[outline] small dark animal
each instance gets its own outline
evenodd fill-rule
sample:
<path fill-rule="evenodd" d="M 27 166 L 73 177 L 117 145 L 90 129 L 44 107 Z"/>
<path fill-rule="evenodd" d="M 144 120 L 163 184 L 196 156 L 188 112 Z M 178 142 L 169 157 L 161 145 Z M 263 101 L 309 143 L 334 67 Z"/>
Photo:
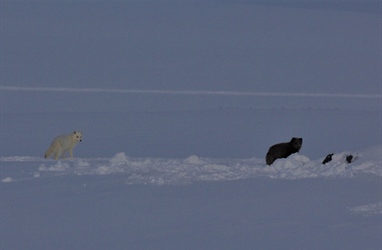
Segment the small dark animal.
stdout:
<path fill-rule="evenodd" d="M 346 158 L 347 163 L 351 163 L 353 159 L 353 156 L 351 155 L 347 155 Z"/>
<path fill-rule="evenodd" d="M 286 158 L 292 154 L 295 153 L 299 152 L 301 148 L 303 140 L 302 138 L 297 138 L 293 137 L 290 142 L 288 142 L 276 144 L 270 147 L 267 154 L 266 155 L 266 163 L 267 165 L 271 165 L 276 159 L 281 158 Z"/>
<path fill-rule="evenodd" d="M 332 159 L 333 153 L 330 154 L 329 153 L 323 161 L 322 164 L 325 164 L 331 161 L 332 161 Z"/>

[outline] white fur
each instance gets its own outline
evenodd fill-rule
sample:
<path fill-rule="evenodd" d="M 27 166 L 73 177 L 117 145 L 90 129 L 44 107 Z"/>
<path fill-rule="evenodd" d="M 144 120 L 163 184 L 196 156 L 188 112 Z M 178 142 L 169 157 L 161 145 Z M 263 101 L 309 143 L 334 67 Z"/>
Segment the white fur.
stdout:
<path fill-rule="evenodd" d="M 73 133 L 66 135 L 62 135 L 55 138 L 52 142 L 50 146 L 47 150 L 44 156 L 45 158 L 49 158 L 53 153 L 54 155 L 54 159 L 56 160 L 60 157 L 65 158 L 67 152 L 69 152 L 71 158 L 73 158 L 73 149 L 76 144 L 81 141 L 82 141 L 82 132 L 78 131 L 74 131 Z"/>

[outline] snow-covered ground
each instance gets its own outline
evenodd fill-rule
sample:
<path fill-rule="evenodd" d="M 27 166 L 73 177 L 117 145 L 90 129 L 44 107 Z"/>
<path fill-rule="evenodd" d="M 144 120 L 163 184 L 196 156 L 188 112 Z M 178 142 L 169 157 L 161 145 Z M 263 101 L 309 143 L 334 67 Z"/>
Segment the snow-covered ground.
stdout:
<path fill-rule="evenodd" d="M 14 152 L 0 157 L 1 203 L 1 249 L 347 249 L 381 249 L 382 215 L 382 148 L 381 144 L 357 149 L 355 145 L 343 145 L 347 150 L 340 151 L 340 144 L 350 138 L 340 139 L 333 143 L 333 152 L 320 144 L 305 139 L 301 152 L 276 161 L 272 166 L 265 165 L 264 155 L 268 147 L 264 145 L 261 153 L 254 151 L 251 157 L 241 157 L 241 151 L 249 153 L 249 142 L 242 139 L 231 153 L 234 157 L 224 157 L 225 145 L 220 143 L 230 138 L 218 139 L 217 134 L 211 131 L 218 130 L 223 135 L 241 137 L 242 133 L 223 133 L 231 128 L 232 110 L 219 110 L 208 112 L 210 119 L 200 119 L 203 125 L 210 126 L 203 138 L 204 126 L 196 126 L 193 131 L 196 136 L 193 140 L 188 133 L 180 133 L 190 126 L 183 122 L 173 123 L 173 136 L 178 140 L 168 140 L 174 153 L 171 158 L 171 150 L 157 151 L 160 141 L 166 147 L 164 138 L 171 135 L 162 121 L 157 124 L 157 130 L 143 122 L 134 133 L 141 134 L 145 131 L 151 136 L 139 138 L 150 144 L 149 138 L 154 138 L 154 145 L 145 147 L 138 145 L 147 156 L 130 156 L 129 152 L 120 149 L 134 148 L 136 135 L 114 128 L 98 138 L 92 138 L 98 124 L 104 119 L 116 123 L 120 122 L 121 113 L 110 120 L 110 114 L 90 113 L 84 116 L 90 121 L 80 122 L 90 129 L 85 129 L 83 139 L 74 150 L 75 158 L 56 161 L 41 157 L 53 136 L 45 130 L 16 135 L 13 141 L 3 128 L 12 124 L 21 131 L 27 131 L 31 125 L 51 119 L 53 123 L 62 121 L 61 115 L 71 121 L 76 121 L 77 113 L 51 114 L 2 114 L 2 152 Z M 189 119 L 193 125 L 195 114 L 202 118 L 206 111 L 178 112 L 164 113 L 170 121 Z M 195 142 L 205 142 L 215 146 L 209 149 L 204 146 L 204 155 L 192 154 Z M 336 110 L 336 124 L 344 123 L 348 119 L 347 110 Z M 356 120 L 367 118 L 373 122 L 374 112 L 352 112 Z M 314 112 L 313 124 L 332 111 L 322 110 Z M 360 145 L 367 142 L 356 136 L 358 126 L 349 126 L 347 133 L 360 140 Z M 235 110 L 236 118 L 248 122 L 248 111 Z M 152 112 L 140 121 L 155 121 L 162 113 Z M 321 164 L 327 153 L 334 153 L 331 163 Z M 294 117 L 296 124 L 307 117 L 301 114 Z M 324 136 L 332 131 L 325 128 L 318 131 Z M 17 154 L 17 148 L 22 152 L 38 152 L 34 154 Z M 310 154 L 318 151 L 322 156 L 314 158 Z M 346 162 L 347 154 L 354 157 L 351 163 Z M 251 136 L 244 125 L 243 132 Z M 362 138 L 370 138 L 365 131 Z M 92 152 L 96 152 L 93 157 L 86 157 Z M 106 153 L 113 151 L 112 155 L 107 158 Z M 162 157 L 148 156 L 160 153 Z M 188 152 L 188 157 L 178 157 Z M 218 128 L 210 124 L 221 124 Z M 207 155 L 218 155 L 222 157 L 212 157 Z M 230 137 L 235 144 L 237 139 Z M 369 130 L 370 134 L 379 132 Z M 235 124 L 244 124 L 235 120 Z"/>
<path fill-rule="evenodd" d="M 350 164 L 344 163 L 342 158 L 324 166 L 303 156 L 296 156 L 280 162 L 273 167 L 265 167 L 260 159 L 241 160 L 235 159 L 209 159 L 192 156 L 182 160 L 149 158 L 143 159 L 126 157 L 122 152 L 108 159 L 101 158 L 47 161 L 37 157 L 2 157 L 1 223 L 2 249 L 199 249 L 381 249 L 381 218 L 382 214 L 380 146 L 359 153 L 357 160 Z"/>
<path fill-rule="evenodd" d="M 127 157 L 125 153 L 121 152 L 110 158 L 83 158 L 60 160 L 49 160 L 39 157 L 16 156 L 10 157 L 1 157 L 0 160 L 3 166 L 2 171 L 2 182 L 21 182 L 38 178 L 49 178 L 57 176 L 95 176 L 118 175 L 123 176 L 125 184 L 175 185 L 194 184 L 201 181 L 225 181 L 250 179 L 262 177 L 277 179 L 287 179 L 292 180 L 310 178 L 347 178 L 365 174 L 369 174 L 377 176 L 382 176 L 381 162 L 382 146 L 378 146 L 355 153 L 345 152 L 332 155 L 332 161 L 322 164 L 323 159 L 311 160 L 306 156 L 296 153 L 285 159 L 278 159 L 272 166 L 267 166 L 262 159 L 253 158 L 249 159 L 221 159 L 201 158 L 195 155 L 182 159 L 144 158 L 137 158 Z M 347 155 L 355 156 L 350 164 L 346 160 Z M 19 169 L 15 173 L 14 169 Z"/>

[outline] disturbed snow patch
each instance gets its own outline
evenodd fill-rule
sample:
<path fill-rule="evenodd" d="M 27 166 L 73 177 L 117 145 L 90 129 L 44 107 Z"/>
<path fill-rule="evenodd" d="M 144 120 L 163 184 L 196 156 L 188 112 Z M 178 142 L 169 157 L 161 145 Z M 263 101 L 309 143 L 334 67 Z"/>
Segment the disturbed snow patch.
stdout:
<path fill-rule="evenodd" d="M 61 172 L 66 171 L 70 168 L 70 164 L 65 162 L 65 163 L 61 161 L 57 161 L 57 163 L 48 167 L 47 168 L 45 164 L 40 165 L 38 169 L 38 171 L 57 171 Z"/>
<path fill-rule="evenodd" d="M 218 159 L 204 158 L 193 155 L 183 159 L 141 158 L 135 158 L 129 157 L 123 152 L 117 154 L 110 158 L 68 159 L 56 161 L 30 157 L 1 157 L 0 161 L 17 166 L 27 166 L 30 175 L 21 177 L 7 176 L 11 179 L 3 179 L 2 182 L 15 181 L 31 178 L 64 175 L 123 175 L 127 184 L 153 184 L 157 185 L 172 184 L 186 184 L 198 181 L 220 181 L 246 179 L 260 177 L 280 179 L 325 178 L 351 177 L 358 174 L 370 174 L 382 176 L 382 165 L 381 161 L 382 145 L 358 153 L 346 152 L 334 154 L 330 162 L 322 164 L 323 159 L 311 160 L 306 156 L 299 154 L 294 154 L 285 159 L 278 159 L 271 166 L 267 166 L 263 159 L 254 158 L 248 159 Z M 355 160 L 349 164 L 346 160 L 346 155 L 353 154 Z M 31 169 L 35 164 L 39 165 L 35 169 Z"/>
<path fill-rule="evenodd" d="M 11 182 L 14 180 L 10 177 L 5 177 L 7 178 L 2 179 L 2 182 L 6 183 L 7 182 Z"/>
<path fill-rule="evenodd" d="M 377 202 L 379 203 L 372 203 L 367 205 L 357 206 L 349 209 L 350 211 L 354 213 L 359 214 L 366 216 L 370 216 L 375 215 L 382 214 L 382 202 Z"/>

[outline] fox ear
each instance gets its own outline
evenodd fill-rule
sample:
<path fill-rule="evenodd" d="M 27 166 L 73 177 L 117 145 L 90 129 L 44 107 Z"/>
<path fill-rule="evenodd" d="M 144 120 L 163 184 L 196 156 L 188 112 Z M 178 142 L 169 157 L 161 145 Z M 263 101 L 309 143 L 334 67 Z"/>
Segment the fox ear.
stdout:
<path fill-rule="evenodd" d="M 74 134 L 76 134 L 76 131 L 74 131 Z"/>

